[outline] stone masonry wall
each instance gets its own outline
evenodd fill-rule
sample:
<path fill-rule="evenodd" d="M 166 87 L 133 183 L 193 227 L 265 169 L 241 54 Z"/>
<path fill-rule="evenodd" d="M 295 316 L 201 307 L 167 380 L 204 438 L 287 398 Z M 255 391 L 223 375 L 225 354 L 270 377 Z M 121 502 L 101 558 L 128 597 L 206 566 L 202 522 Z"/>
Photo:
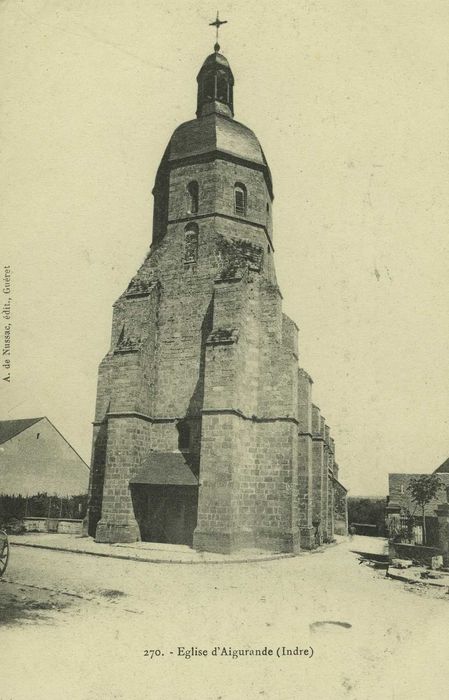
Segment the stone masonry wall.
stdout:
<path fill-rule="evenodd" d="M 348 532 L 348 518 L 347 495 L 346 489 L 334 478 L 333 482 L 334 500 L 334 528 L 335 534 L 347 536 Z"/>
<path fill-rule="evenodd" d="M 151 424 L 146 421 L 136 417 L 116 417 L 108 419 L 108 442 L 105 468 L 101 519 L 97 525 L 96 540 L 101 542 L 134 541 L 140 538 L 139 528 L 135 519 L 129 483 L 130 478 L 136 474 L 142 459 L 148 452 L 151 441 Z"/>
<path fill-rule="evenodd" d="M 198 524 L 195 536 L 195 545 L 198 549 L 215 547 L 224 552 L 240 546 L 259 546 L 288 552 L 299 546 L 297 504 L 297 423 L 271 413 L 270 418 L 258 415 L 260 384 L 260 356 L 264 355 L 271 359 L 277 379 L 277 393 L 283 396 L 284 413 L 295 414 L 296 406 L 291 390 L 296 391 L 296 383 L 293 379 L 295 345 L 289 319 L 283 319 L 284 334 L 273 347 L 273 339 L 264 332 L 258 300 L 260 283 L 257 278 L 247 275 L 242 278 L 224 280 L 215 284 L 213 328 L 207 346 L 204 414 L 202 427 L 201 476 Z M 277 293 L 273 298 L 277 305 Z"/>
<path fill-rule="evenodd" d="M 187 186 L 189 182 L 194 181 L 198 182 L 199 188 L 199 201 L 198 216 L 216 215 L 229 216 L 234 216 L 234 187 L 236 183 L 243 183 L 247 190 L 247 210 L 244 227 L 248 229 L 247 222 L 266 228 L 270 239 L 272 236 L 271 209 L 271 198 L 268 192 L 264 176 L 260 171 L 251 169 L 242 165 L 218 159 L 210 162 L 179 166 L 173 169 L 170 176 L 170 189 L 168 217 L 169 221 L 185 218 L 188 207 L 188 197 Z"/>
<path fill-rule="evenodd" d="M 324 436 L 322 433 L 322 424 L 320 411 L 318 407 L 312 405 L 312 479 L 313 487 L 312 491 L 313 495 L 313 522 L 316 528 L 318 525 L 321 533 L 322 531 L 322 507 L 324 456 Z"/>
<path fill-rule="evenodd" d="M 301 367 L 298 371 L 298 478 L 298 497 L 299 523 L 301 534 L 301 547 L 309 549 L 315 546 L 314 530 L 312 522 L 313 516 L 313 475 L 312 464 L 313 454 L 312 431 L 312 379 Z"/>
<path fill-rule="evenodd" d="M 322 494 L 321 495 L 321 525 L 324 541 L 326 541 L 328 532 L 328 486 L 329 454 L 329 445 L 328 441 L 329 429 L 323 417 L 321 417 L 321 433 L 324 439 L 323 452 L 322 472 L 321 479 Z"/>

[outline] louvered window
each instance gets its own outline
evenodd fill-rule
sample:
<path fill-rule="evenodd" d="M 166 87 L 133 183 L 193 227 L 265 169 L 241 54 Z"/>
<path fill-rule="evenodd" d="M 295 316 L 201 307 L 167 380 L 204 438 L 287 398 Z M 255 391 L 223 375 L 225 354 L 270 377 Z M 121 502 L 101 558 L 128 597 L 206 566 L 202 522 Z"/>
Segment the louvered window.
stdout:
<path fill-rule="evenodd" d="M 240 184 L 236 184 L 234 190 L 234 203 L 235 213 L 238 215 L 246 215 L 247 203 L 247 198 L 246 189 L 244 185 Z"/>
<path fill-rule="evenodd" d="M 198 255 L 198 228 L 196 224 L 192 223 L 187 226 L 185 230 L 185 237 L 184 260 L 185 263 L 193 263 L 197 261 Z"/>

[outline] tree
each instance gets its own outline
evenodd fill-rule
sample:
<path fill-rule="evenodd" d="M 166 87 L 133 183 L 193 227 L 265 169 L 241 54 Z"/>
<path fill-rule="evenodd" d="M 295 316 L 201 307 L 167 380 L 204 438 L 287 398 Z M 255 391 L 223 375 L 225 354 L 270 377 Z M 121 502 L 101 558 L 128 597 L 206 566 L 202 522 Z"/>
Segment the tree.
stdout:
<path fill-rule="evenodd" d="M 411 495 L 411 500 L 422 509 L 423 529 L 423 544 L 427 543 L 425 520 L 425 506 L 433 500 L 443 485 L 437 474 L 431 474 L 429 475 L 423 475 L 411 478 L 410 482 L 407 488 Z"/>
<path fill-rule="evenodd" d="M 372 525 L 376 525 L 376 530 L 372 533 L 376 536 L 384 536 L 385 532 L 385 498 L 376 498 L 348 497 L 348 517 L 349 523 L 354 523 Z"/>

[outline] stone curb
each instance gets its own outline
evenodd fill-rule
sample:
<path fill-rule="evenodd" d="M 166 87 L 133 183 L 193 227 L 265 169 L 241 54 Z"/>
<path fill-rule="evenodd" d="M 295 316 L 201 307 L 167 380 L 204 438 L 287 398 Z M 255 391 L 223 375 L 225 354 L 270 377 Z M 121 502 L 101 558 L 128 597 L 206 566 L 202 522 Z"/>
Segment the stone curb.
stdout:
<path fill-rule="evenodd" d="M 82 554 L 107 558 L 111 558 L 141 562 L 146 563 L 169 564 L 200 565 L 234 564 L 253 563 L 292 558 L 300 555 L 292 553 L 278 554 L 274 554 L 266 556 L 236 559 L 201 561 L 189 560 L 191 561 L 172 559 L 163 559 L 152 557 L 138 557 L 131 555 L 90 551 L 31 543 L 21 543 L 11 541 L 12 547 L 17 546 L 35 548 L 62 552 L 67 553 Z"/>
<path fill-rule="evenodd" d="M 449 588 L 449 584 L 436 581 L 437 580 L 422 579 L 410 578 L 400 574 L 392 573 L 388 569 L 386 575 L 390 578 L 404 582 L 412 584 L 421 584 L 443 588 Z"/>

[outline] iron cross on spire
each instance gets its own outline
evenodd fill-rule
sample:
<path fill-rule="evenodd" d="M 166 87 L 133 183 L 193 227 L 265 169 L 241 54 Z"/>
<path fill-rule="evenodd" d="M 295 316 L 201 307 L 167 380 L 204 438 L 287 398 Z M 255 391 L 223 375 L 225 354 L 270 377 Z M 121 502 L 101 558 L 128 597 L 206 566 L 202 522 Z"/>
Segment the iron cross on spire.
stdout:
<path fill-rule="evenodd" d="M 217 9 L 217 15 L 215 21 L 209 23 L 209 26 L 214 26 L 216 29 L 216 47 L 217 45 L 219 50 L 219 48 L 218 44 L 219 32 L 220 26 L 228 22 L 225 20 L 220 20 L 219 17 L 219 13 Z"/>

